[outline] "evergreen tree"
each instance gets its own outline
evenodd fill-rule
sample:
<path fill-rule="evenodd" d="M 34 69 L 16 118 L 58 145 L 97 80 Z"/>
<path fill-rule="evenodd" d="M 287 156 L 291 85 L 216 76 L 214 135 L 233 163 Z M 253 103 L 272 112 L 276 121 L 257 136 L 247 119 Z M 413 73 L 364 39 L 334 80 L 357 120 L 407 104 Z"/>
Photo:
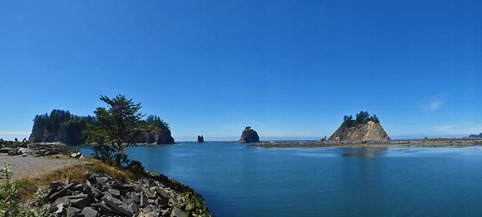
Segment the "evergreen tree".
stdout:
<path fill-rule="evenodd" d="M 124 163 L 129 163 L 125 152 L 128 146 L 135 145 L 135 138 L 146 129 L 139 124 L 143 115 L 139 111 L 141 107 L 141 103 L 133 103 L 132 99 L 128 99 L 123 95 L 117 95 L 116 97 L 111 99 L 106 96 L 101 96 L 100 99 L 107 104 L 107 108 L 101 107 L 97 108 L 95 112 L 97 123 L 97 125 L 89 124 L 85 133 L 87 137 L 88 142 L 95 143 L 94 148 L 95 157 L 112 164 L 120 166 Z"/>

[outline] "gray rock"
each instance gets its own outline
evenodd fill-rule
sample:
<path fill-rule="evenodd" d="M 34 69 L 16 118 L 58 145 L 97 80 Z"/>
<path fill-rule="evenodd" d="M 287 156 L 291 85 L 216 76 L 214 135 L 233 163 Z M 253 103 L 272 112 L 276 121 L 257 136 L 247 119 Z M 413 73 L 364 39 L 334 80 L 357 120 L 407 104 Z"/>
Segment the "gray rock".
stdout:
<path fill-rule="evenodd" d="M 92 189 L 93 195 L 94 193 L 95 198 L 99 199 L 103 196 L 103 192 L 100 190 L 94 187 Z"/>
<path fill-rule="evenodd" d="M 166 217 L 170 215 L 169 209 L 163 209 L 162 211 L 161 209 L 160 215 L 164 217 L 165 216 Z"/>
<path fill-rule="evenodd" d="M 49 200 L 51 201 L 55 201 L 57 198 L 62 197 L 67 195 L 69 190 L 73 188 L 73 187 L 78 184 L 74 182 L 72 183 L 71 183 L 64 188 L 57 192 L 56 192 L 49 196 Z"/>
<path fill-rule="evenodd" d="M 88 195 L 88 197 L 94 199 L 95 197 L 90 187 L 91 186 L 89 186 L 85 184 L 84 183 L 82 192 Z"/>
<path fill-rule="evenodd" d="M 167 199 L 163 198 L 159 198 L 155 200 L 157 206 L 158 206 L 162 208 L 164 208 L 168 206 L 168 202 Z"/>
<path fill-rule="evenodd" d="M 112 208 L 114 204 L 117 205 L 123 204 L 122 203 L 122 201 L 107 194 L 105 194 L 102 199 L 106 204 Z"/>
<path fill-rule="evenodd" d="M 68 196 L 65 196 L 61 197 L 55 200 L 53 204 L 55 206 L 59 204 L 63 204 L 64 206 L 68 206 L 70 205 L 70 201 Z"/>
<path fill-rule="evenodd" d="M 141 190 L 145 193 L 147 197 L 151 199 L 155 199 L 156 198 L 155 195 L 150 192 L 147 188 L 143 187 L 141 187 Z"/>
<path fill-rule="evenodd" d="M 120 198 L 120 194 L 121 195 L 119 190 L 113 189 L 108 189 L 108 192 L 113 196 L 118 198 L 119 196 Z"/>
<path fill-rule="evenodd" d="M 133 211 L 134 210 L 129 209 L 129 207 L 125 204 L 122 203 L 122 201 L 116 198 L 107 195 L 103 195 L 105 196 L 102 199 L 112 210 L 115 213 L 123 215 L 131 216 L 134 214 Z"/>
<path fill-rule="evenodd" d="M 61 203 L 56 206 L 56 211 L 54 213 L 58 216 L 65 216 L 66 214 L 66 210 L 63 203 Z"/>
<path fill-rule="evenodd" d="M 110 181 L 109 184 L 112 188 L 117 189 L 121 189 L 123 186 L 116 181 L 112 180 L 114 181 Z"/>
<path fill-rule="evenodd" d="M 98 217 L 99 215 L 98 211 L 95 210 L 90 207 L 86 207 L 82 209 L 81 215 L 83 215 L 85 217 Z"/>
<path fill-rule="evenodd" d="M 80 216 L 79 213 L 80 215 L 81 210 L 77 208 L 73 207 L 68 207 L 66 208 L 67 216 L 68 217 L 76 217 Z"/>
<path fill-rule="evenodd" d="M 135 189 L 135 185 L 127 184 L 129 185 L 123 185 L 122 188 L 126 189 L 128 191 L 134 191 Z"/>
<path fill-rule="evenodd" d="M 186 211 L 190 211 L 194 209 L 194 206 L 193 205 L 189 203 L 190 204 L 187 204 L 185 209 Z"/>
<path fill-rule="evenodd" d="M 63 186 L 64 188 L 64 183 L 57 181 L 53 182 L 50 183 L 50 188 L 54 191 L 59 191 Z"/>
<path fill-rule="evenodd" d="M 87 180 L 91 178 L 92 177 L 92 173 L 91 175 L 87 170 L 84 175 L 84 179 Z"/>
<path fill-rule="evenodd" d="M 149 186 L 153 187 L 151 186 L 157 186 L 157 183 L 154 181 L 156 180 L 150 179 L 147 180 Z"/>
<path fill-rule="evenodd" d="M 86 179 L 86 184 L 88 187 L 92 187 L 92 185 L 90 181 Z"/>
<path fill-rule="evenodd" d="M 96 177 L 96 182 L 99 186 L 103 186 L 109 179 L 106 177 Z"/>
<path fill-rule="evenodd" d="M 168 205 L 171 207 L 177 207 L 179 205 L 177 201 L 171 198 L 170 198 L 168 202 Z"/>
<path fill-rule="evenodd" d="M 82 198 L 74 199 L 70 201 L 72 206 L 82 209 L 88 205 L 89 198 L 85 197 Z"/>
<path fill-rule="evenodd" d="M 140 204 L 140 195 L 142 192 L 141 193 L 135 192 L 128 192 L 127 194 L 131 193 L 130 194 L 130 196 L 136 204 Z"/>
<path fill-rule="evenodd" d="M 138 205 L 134 203 L 132 203 L 126 206 L 127 210 L 129 210 L 129 212 L 134 213 L 132 214 L 137 213 L 139 212 Z"/>
<path fill-rule="evenodd" d="M 185 217 L 186 215 L 182 210 L 176 207 L 175 206 L 171 212 L 171 213 L 170 217 Z"/>
<path fill-rule="evenodd" d="M 168 198 L 169 196 L 168 192 L 162 188 L 157 187 L 156 192 L 157 190 L 157 195 L 159 195 L 165 198 Z"/>
<path fill-rule="evenodd" d="M 100 210 L 101 214 L 106 215 L 111 215 L 113 212 L 113 210 L 103 202 L 102 203 L 98 203 L 93 205 L 93 206 L 98 208 Z"/>
<path fill-rule="evenodd" d="M 73 190 L 77 191 L 81 191 L 83 188 L 83 184 L 80 183 L 78 184 L 72 188 Z"/>
<path fill-rule="evenodd" d="M 141 192 L 140 197 L 140 207 L 144 208 L 145 207 L 148 205 L 149 205 L 149 203 L 145 195 L 143 195 L 145 194 Z"/>

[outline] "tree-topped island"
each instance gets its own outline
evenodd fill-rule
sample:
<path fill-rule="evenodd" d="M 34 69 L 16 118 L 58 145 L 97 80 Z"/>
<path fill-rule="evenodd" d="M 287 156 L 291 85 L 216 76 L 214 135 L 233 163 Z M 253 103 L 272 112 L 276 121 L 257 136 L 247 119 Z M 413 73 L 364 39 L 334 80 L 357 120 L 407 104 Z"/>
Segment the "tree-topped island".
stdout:
<path fill-rule="evenodd" d="M 41 115 L 36 115 L 33 121 L 34 122 L 31 134 L 28 141 L 31 143 L 52 142 L 61 142 L 70 145 L 78 145 L 86 143 L 85 133 L 88 125 L 100 126 L 102 120 L 95 116 L 80 116 L 71 114 L 68 110 L 53 109 L 50 113 L 46 113 Z M 138 133 L 134 139 L 136 143 L 143 144 L 174 144 L 174 139 L 171 135 L 169 124 L 164 121 L 159 117 L 155 115 L 150 115 L 145 119 L 138 119 L 136 125 L 143 128 L 142 132 Z"/>
<path fill-rule="evenodd" d="M 259 142 L 259 137 L 256 131 L 254 130 L 249 126 L 243 130 L 240 140 L 239 141 L 239 142 L 244 143 L 250 143 Z"/>
<path fill-rule="evenodd" d="M 356 119 L 354 121 L 352 115 L 346 116 L 344 116 L 344 121 L 342 124 L 342 126 L 350 128 L 348 127 L 351 127 L 356 126 L 362 124 L 366 124 L 370 121 L 374 122 L 375 123 L 380 123 L 380 122 L 377 116 L 375 115 L 370 116 L 368 112 L 361 111 L 360 113 L 356 115 Z"/>
<path fill-rule="evenodd" d="M 356 115 L 356 119 L 354 121 L 352 116 L 344 116 L 344 120 L 340 127 L 337 129 L 329 139 L 329 141 L 389 141 L 390 139 L 385 131 L 381 125 L 379 120 L 376 115 L 370 116 L 368 112 L 362 111 Z"/>

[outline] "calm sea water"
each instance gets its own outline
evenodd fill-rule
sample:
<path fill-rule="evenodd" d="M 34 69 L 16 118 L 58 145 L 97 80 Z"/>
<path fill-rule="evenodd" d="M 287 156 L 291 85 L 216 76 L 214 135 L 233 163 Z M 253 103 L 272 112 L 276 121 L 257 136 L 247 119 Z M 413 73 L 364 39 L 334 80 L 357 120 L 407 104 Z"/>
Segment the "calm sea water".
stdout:
<path fill-rule="evenodd" d="M 401 216 L 482 216 L 482 148 L 475 147 L 451 149 L 447 148 L 399 148 L 377 149 L 321 148 L 268 149 L 253 147 L 237 143 L 210 142 L 202 144 L 190 143 L 162 146 L 141 146 L 128 148 L 128 157 L 141 161 L 148 170 L 164 174 L 192 187 L 205 198 L 205 202 L 213 214 L 219 216 Z M 89 148 L 81 148 L 85 155 L 90 153 Z"/>

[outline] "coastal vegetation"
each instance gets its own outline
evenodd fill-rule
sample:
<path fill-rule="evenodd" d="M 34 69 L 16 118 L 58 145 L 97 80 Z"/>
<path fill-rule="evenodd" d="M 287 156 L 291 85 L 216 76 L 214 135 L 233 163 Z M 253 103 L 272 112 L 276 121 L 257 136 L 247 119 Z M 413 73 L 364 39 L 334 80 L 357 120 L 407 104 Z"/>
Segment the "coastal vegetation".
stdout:
<path fill-rule="evenodd" d="M 7 163 L 0 167 L 0 175 L 5 179 L 4 183 L 0 185 L 0 216 L 9 217 L 25 216 L 38 217 L 43 217 L 49 216 L 50 207 L 41 207 L 44 194 L 43 190 L 40 188 L 32 187 L 31 181 L 23 180 L 15 182 L 11 182 L 11 178 L 13 174 L 11 170 L 11 165 Z M 29 198 L 34 197 L 32 201 L 29 206 L 25 205 L 22 200 L 25 194 L 29 194 Z"/>
<path fill-rule="evenodd" d="M 41 115 L 36 115 L 33 120 L 34 123 L 32 132 L 30 136 L 29 141 L 34 143 L 39 142 L 54 142 L 59 141 L 63 142 L 67 144 L 73 144 L 75 145 L 82 144 L 86 141 L 83 136 L 83 133 L 88 123 L 92 124 L 96 123 L 95 117 L 91 116 L 82 116 L 72 115 L 69 111 L 65 110 L 53 109 L 50 114 L 46 113 Z"/>
<path fill-rule="evenodd" d="M 107 124 L 96 116 L 80 116 L 71 114 L 68 110 L 53 109 L 50 113 L 46 113 L 41 115 L 36 115 L 32 122 L 34 122 L 31 134 L 28 141 L 32 143 L 47 142 L 62 142 L 71 145 L 79 145 L 84 144 L 87 142 L 85 133 L 87 129 L 87 126 L 101 126 Z M 149 115 L 146 119 L 138 118 L 135 124 L 143 128 L 144 131 L 140 132 L 135 139 L 137 143 L 146 143 L 169 144 L 175 143 L 171 135 L 169 124 L 156 115 Z"/>
<path fill-rule="evenodd" d="M 107 107 L 98 107 L 94 112 L 96 116 L 97 124 L 88 124 L 85 133 L 88 143 L 94 143 L 93 150 L 94 150 L 95 158 L 100 159 L 105 162 L 119 166 L 123 164 L 127 164 L 129 161 L 125 152 L 128 146 L 136 144 L 135 140 L 141 133 L 149 128 L 156 128 L 156 125 L 143 125 L 139 124 L 143 116 L 139 111 L 141 107 L 141 103 L 134 103 L 132 99 L 128 99 L 122 95 L 118 95 L 114 98 L 110 98 L 106 96 L 102 96 L 99 98 L 109 106 Z"/>
<path fill-rule="evenodd" d="M 366 111 L 360 111 L 360 113 L 356 114 L 356 118 L 354 121 L 352 115 L 346 116 L 344 116 L 344 120 L 342 124 L 342 126 L 350 128 L 349 127 L 357 126 L 361 124 L 365 124 L 369 122 L 369 121 L 373 121 L 375 123 L 381 123 L 376 115 L 369 116 L 371 115 Z"/>

